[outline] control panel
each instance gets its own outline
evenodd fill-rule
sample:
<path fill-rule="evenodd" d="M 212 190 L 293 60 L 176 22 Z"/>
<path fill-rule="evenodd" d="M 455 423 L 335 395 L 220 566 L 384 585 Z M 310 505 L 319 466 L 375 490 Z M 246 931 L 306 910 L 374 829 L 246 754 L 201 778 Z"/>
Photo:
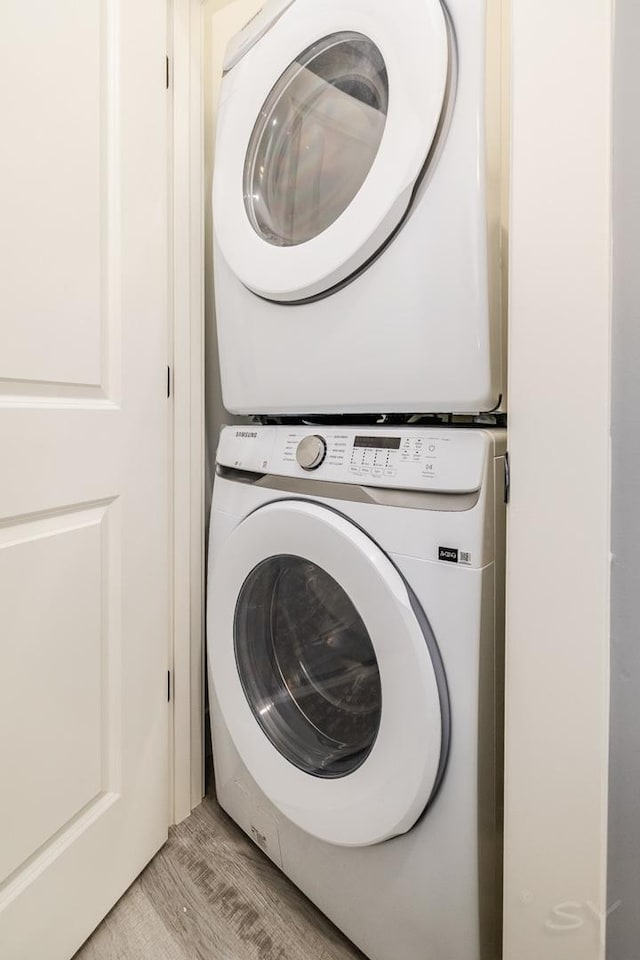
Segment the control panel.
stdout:
<path fill-rule="evenodd" d="M 224 427 L 216 457 L 219 464 L 245 471 L 294 477 L 311 477 L 328 481 L 389 488 L 459 492 L 470 492 L 480 489 L 487 453 L 487 444 L 482 430 L 414 427 L 357 427 L 257 426 Z"/>

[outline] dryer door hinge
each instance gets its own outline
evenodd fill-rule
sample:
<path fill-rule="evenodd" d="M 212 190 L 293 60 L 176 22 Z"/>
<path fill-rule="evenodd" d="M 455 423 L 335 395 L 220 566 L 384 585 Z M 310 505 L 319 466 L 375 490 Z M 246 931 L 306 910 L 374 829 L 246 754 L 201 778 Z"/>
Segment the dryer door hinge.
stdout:
<path fill-rule="evenodd" d="M 511 482 L 510 463 L 509 453 L 508 450 L 505 454 L 505 475 L 504 479 L 505 483 L 504 494 L 504 501 L 507 505 L 510 500 L 510 486 Z"/>
<path fill-rule="evenodd" d="M 171 702 L 171 671 L 167 671 L 167 702 Z"/>
<path fill-rule="evenodd" d="M 168 56 L 166 56 L 165 80 L 165 87 L 168 91 L 170 84 L 170 61 Z"/>
<path fill-rule="evenodd" d="M 167 365 L 167 398 L 171 398 L 171 367 Z"/>

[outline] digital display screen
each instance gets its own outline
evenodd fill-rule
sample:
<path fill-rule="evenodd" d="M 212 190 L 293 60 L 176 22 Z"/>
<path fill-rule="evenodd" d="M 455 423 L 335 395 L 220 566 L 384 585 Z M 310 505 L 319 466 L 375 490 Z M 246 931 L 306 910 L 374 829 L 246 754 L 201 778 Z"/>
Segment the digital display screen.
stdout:
<path fill-rule="evenodd" d="M 354 447 L 382 449 L 388 449 L 399 450 L 401 443 L 401 437 L 383 437 L 361 436 L 356 436 L 354 442 Z"/>

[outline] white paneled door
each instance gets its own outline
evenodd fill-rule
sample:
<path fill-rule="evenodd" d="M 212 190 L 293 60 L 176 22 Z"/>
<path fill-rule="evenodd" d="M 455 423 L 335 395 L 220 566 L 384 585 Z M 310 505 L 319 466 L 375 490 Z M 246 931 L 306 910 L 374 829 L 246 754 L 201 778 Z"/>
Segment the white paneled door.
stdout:
<path fill-rule="evenodd" d="M 68 960 L 164 841 L 168 822 L 168 599 L 167 198 L 166 4 L 157 0 L 1 0 L 0 11 L 0 957 L 4 960 Z"/>

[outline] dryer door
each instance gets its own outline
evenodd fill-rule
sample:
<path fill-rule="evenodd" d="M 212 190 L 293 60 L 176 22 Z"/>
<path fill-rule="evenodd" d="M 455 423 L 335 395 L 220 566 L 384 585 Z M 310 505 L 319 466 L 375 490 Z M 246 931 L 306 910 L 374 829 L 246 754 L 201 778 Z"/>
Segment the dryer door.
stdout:
<path fill-rule="evenodd" d="M 287 500 L 269 504 L 250 515 L 234 530 L 216 559 L 209 597 L 209 673 L 228 731 L 246 767 L 271 802 L 295 824 L 319 839 L 346 846 L 368 846 L 409 830 L 437 792 L 446 765 L 450 725 L 446 680 L 437 644 L 419 604 L 393 563 L 362 531 L 337 512 L 308 501 Z"/>
<path fill-rule="evenodd" d="M 387 240 L 408 210 L 414 187 L 426 164 L 442 118 L 450 79 L 451 37 L 441 0 L 322 0 L 295 0 L 224 78 L 218 120 L 214 198 L 216 233 L 221 251 L 239 280 L 258 295 L 277 301 L 298 301 L 321 295 L 359 270 Z"/>

